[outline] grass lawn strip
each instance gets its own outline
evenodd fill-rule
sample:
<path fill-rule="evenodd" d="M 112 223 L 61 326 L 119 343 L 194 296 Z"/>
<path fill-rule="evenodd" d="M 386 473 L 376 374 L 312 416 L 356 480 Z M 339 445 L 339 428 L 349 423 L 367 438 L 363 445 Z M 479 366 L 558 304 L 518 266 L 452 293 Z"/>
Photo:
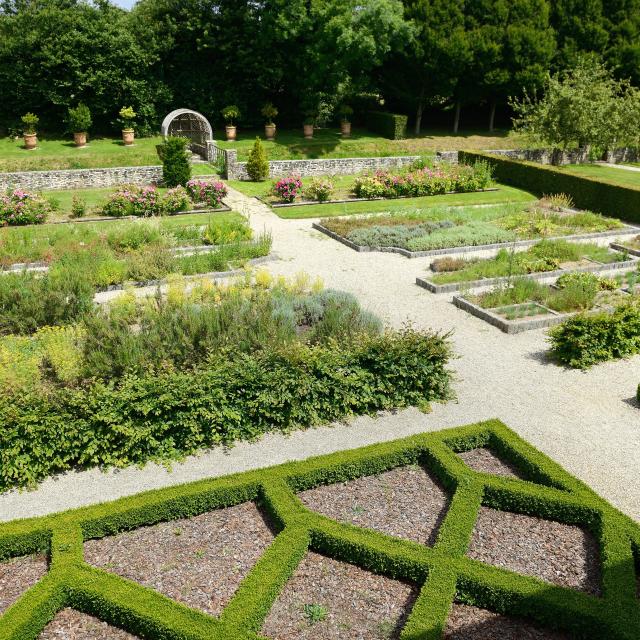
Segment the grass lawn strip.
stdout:
<path fill-rule="evenodd" d="M 399 638 L 436 640 L 455 629 L 459 608 L 451 609 L 454 599 L 460 604 L 526 620 L 529 625 L 566 633 L 563 637 L 635 639 L 640 632 L 640 605 L 636 597 L 635 549 L 640 543 L 640 525 L 622 514 L 496 420 L 490 421 L 264 469 L 141 494 L 109 503 L 40 518 L 12 522 L 0 525 L 0 555 L 6 559 L 39 552 L 50 554 L 51 572 L 6 611 L 0 622 L 2 640 L 35 639 L 60 610 L 70 607 L 141 637 L 201 640 L 256 638 L 281 594 L 287 594 L 285 586 L 311 552 L 421 589 Z M 146 588 L 83 562 L 83 540 L 96 540 L 164 522 L 170 522 L 249 502 L 258 501 L 281 532 L 244 579 L 217 620 Z M 454 497 L 432 548 L 359 527 L 339 523 L 308 510 L 294 494 L 319 486 L 341 483 L 417 463 L 423 464 Z M 545 535 L 558 524 L 588 531 L 596 542 L 599 556 L 601 597 L 466 557 L 481 509 L 498 510 L 502 519 L 513 514 L 530 517 Z M 456 453 L 486 446 L 528 474 L 534 483 L 472 471 Z M 324 615 L 321 607 L 306 608 L 305 624 Z M 304 584 L 310 595 L 327 577 L 321 574 Z M 539 549 L 531 549 L 531 558 L 547 558 Z M 570 573 L 573 569 L 557 556 L 558 565 Z M 328 618 L 330 606 L 321 602 L 304 602 L 326 608 Z M 567 558 L 572 557 L 577 547 L 568 545 Z M 347 579 L 357 574 L 345 567 Z M 498 545 L 505 555 L 509 545 Z M 329 633 L 317 637 L 336 638 Z M 515 534 L 526 537 L 522 528 Z"/>

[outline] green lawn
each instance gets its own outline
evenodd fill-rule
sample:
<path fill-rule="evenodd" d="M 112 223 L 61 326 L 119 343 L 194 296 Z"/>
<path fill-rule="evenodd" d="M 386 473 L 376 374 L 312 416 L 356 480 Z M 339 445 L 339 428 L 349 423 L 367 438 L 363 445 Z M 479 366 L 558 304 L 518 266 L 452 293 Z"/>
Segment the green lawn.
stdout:
<path fill-rule="evenodd" d="M 391 212 L 410 209 L 427 209 L 432 207 L 449 206 L 460 206 L 478 204 L 491 204 L 529 202 L 536 200 L 534 196 L 527 192 L 513 187 L 497 184 L 498 190 L 494 191 L 408 198 L 364 201 L 336 204 L 304 205 L 272 209 L 282 219 L 318 218 L 373 213 Z M 248 195 L 261 195 L 265 189 L 259 190 L 260 183 L 229 181 L 229 186 L 237 189 Z"/>
<path fill-rule="evenodd" d="M 218 141 L 220 147 L 238 150 L 238 160 L 246 160 L 256 137 L 261 136 L 269 160 L 313 158 L 367 157 L 403 155 L 432 155 L 439 150 L 467 149 L 471 150 L 512 148 L 520 146 L 521 142 L 517 136 L 507 131 L 497 131 L 490 135 L 485 132 L 473 131 L 464 132 L 454 135 L 442 130 L 425 130 L 420 137 L 411 136 L 404 140 L 390 140 L 363 129 L 354 128 L 350 138 L 343 139 L 338 129 L 317 129 L 312 140 L 303 139 L 302 129 L 278 131 L 274 142 L 264 141 L 264 130 L 244 130 L 240 128 L 236 142 Z"/>
<path fill-rule="evenodd" d="M 578 165 L 569 165 L 565 167 L 559 167 L 558 169 L 574 174 L 585 177 L 596 178 L 600 180 L 609 182 L 628 187 L 636 188 L 640 188 L 640 171 L 633 171 L 594 164 L 582 164 Z"/>
<path fill-rule="evenodd" d="M 157 165 L 160 163 L 155 146 L 163 141 L 160 135 L 146 138 L 137 138 L 134 145 L 125 147 L 120 139 L 104 138 L 89 139 L 89 144 L 83 148 L 77 148 L 70 138 L 43 139 L 39 140 L 37 149 L 30 151 L 24 150 L 22 139 L 17 140 L 6 138 L 0 140 L 0 172 L 40 170 L 95 168 L 101 167 Z"/>

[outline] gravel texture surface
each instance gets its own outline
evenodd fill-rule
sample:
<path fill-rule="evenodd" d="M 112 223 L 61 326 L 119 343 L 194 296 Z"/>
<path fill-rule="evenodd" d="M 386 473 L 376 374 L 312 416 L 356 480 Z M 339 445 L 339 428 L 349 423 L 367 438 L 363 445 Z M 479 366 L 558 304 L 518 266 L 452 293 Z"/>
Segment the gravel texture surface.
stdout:
<path fill-rule="evenodd" d="M 408 259 L 392 253 L 358 253 L 310 228 L 314 220 L 282 220 L 258 200 L 231 190 L 227 200 L 234 209 L 251 215 L 252 228 L 273 233 L 274 250 L 282 259 L 265 266 L 274 274 L 290 276 L 302 271 L 322 278 L 326 286 L 350 291 L 369 310 L 379 315 L 391 326 L 400 327 L 408 320 L 418 327 L 454 332 L 452 338 L 458 358 L 451 363 L 458 377 L 455 387 L 459 401 L 435 406 L 428 416 L 412 409 L 375 418 L 361 417 L 346 426 L 326 427 L 285 435 L 270 435 L 255 443 L 240 443 L 230 451 L 218 449 L 173 465 L 170 471 L 156 464 L 104 473 L 99 469 L 69 474 L 44 482 L 35 492 L 8 492 L 0 497 L 0 520 L 34 516 L 107 500 L 147 490 L 341 450 L 492 418 L 500 418 L 530 443 L 547 454 L 628 515 L 640 521 L 640 490 L 636 479 L 640 462 L 640 410 L 633 396 L 640 378 L 640 355 L 625 361 L 605 363 L 586 372 L 563 369 L 545 360 L 547 345 L 543 329 L 509 336 L 451 305 L 451 295 L 436 296 L 414 285 L 416 277 L 427 270 L 431 258 Z"/>
<path fill-rule="evenodd" d="M 480 447 L 469 451 L 458 453 L 468 467 L 476 471 L 505 477 L 515 479 L 524 479 L 524 476 L 516 466 L 509 462 L 501 458 L 488 448 Z"/>
<path fill-rule="evenodd" d="M 16 558 L 0 563 L 0 615 L 15 602 L 26 591 L 37 583 L 48 572 L 48 562 L 46 556 L 38 554 Z"/>
<path fill-rule="evenodd" d="M 599 594 L 600 576 L 599 548 L 593 536 L 583 528 L 534 517 L 481 507 L 467 555 L 472 558 L 526 575 L 533 576 L 558 585 L 582 590 L 592 594 Z"/>
<path fill-rule="evenodd" d="M 59 612 L 39 636 L 39 640 L 137 640 L 137 637 L 110 625 L 92 616 L 77 611 L 73 609 L 66 608 Z"/>
<path fill-rule="evenodd" d="M 413 465 L 390 470 L 377 476 L 367 476 L 343 483 L 317 487 L 297 494 L 306 506 L 333 519 L 362 527 L 374 529 L 387 534 L 430 545 L 434 543 L 440 524 L 446 513 L 449 501 L 447 494 L 421 466 Z"/>
<path fill-rule="evenodd" d="M 555 631 L 540 628 L 523 620 L 491 612 L 487 610 L 472 606 L 454 603 L 448 618 L 443 640 L 571 640 L 568 635 Z"/>
<path fill-rule="evenodd" d="M 274 537 L 262 514 L 252 502 L 207 513 L 191 518 L 163 523 L 85 543 L 85 560 L 91 564 L 140 583 L 184 604 L 212 615 L 218 615 L 231 598 L 239 585 Z"/>
<path fill-rule="evenodd" d="M 261 634 L 275 640 L 379 640 L 397 638 L 418 594 L 418 589 L 414 586 L 366 571 L 352 565 L 309 552 L 304 558 L 278 597 L 263 626 Z"/>

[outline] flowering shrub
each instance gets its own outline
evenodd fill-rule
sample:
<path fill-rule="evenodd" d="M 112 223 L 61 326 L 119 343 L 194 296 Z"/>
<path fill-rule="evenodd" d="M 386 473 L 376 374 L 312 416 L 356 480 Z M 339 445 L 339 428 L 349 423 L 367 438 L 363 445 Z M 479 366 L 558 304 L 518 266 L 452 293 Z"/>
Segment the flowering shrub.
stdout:
<path fill-rule="evenodd" d="M 146 217 L 163 214 L 162 204 L 157 189 L 151 186 L 141 188 L 134 186 L 128 186 L 118 190 L 111 196 L 106 204 L 101 208 L 101 215 L 117 217 L 128 216 L 139 216 Z"/>
<path fill-rule="evenodd" d="M 188 193 L 192 200 L 196 202 L 205 202 L 209 207 L 214 208 L 220 207 L 222 200 L 228 193 L 226 186 L 221 182 L 211 182 L 202 180 L 192 179 L 187 182 L 186 187 Z"/>
<path fill-rule="evenodd" d="M 328 201 L 334 190 L 334 186 L 330 179 L 324 178 L 314 178 L 306 188 L 304 192 L 305 197 L 311 200 L 315 200 L 319 202 L 324 202 Z"/>
<path fill-rule="evenodd" d="M 5 226 L 12 226 L 34 224 L 39 224 L 44 222 L 52 209 L 50 203 L 40 196 L 26 192 L 20 189 L 16 189 L 12 191 L 10 189 L 6 194 L 0 195 L 0 225 Z"/>
<path fill-rule="evenodd" d="M 282 178 L 275 183 L 272 188 L 272 193 L 279 198 L 282 202 L 289 203 L 293 202 L 302 188 L 302 181 L 300 177 L 294 176 L 286 176 L 288 177 Z"/>
<path fill-rule="evenodd" d="M 192 204 L 187 190 L 180 186 L 167 191 L 163 197 L 154 186 L 139 187 L 128 186 L 120 189 L 113 193 L 100 211 L 101 215 L 116 217 L 130 216 L 149 217 L 175 213 L 189 208 Z"/>
<path fill-rule="evenodd" d="M 162 202 L 164 213 L 171 215 L 175 213 L 189 209 L 191 206 L 191 199 L 185 187 L 181 186 L 178 186 L 169 190 L 163 195 Z"/>
<path fill-rule="evenodd" d="M 492 178 L 490 169 L 486 163 L 477 163 L 472 165 L 440 163 L 437 167 L 430 167 L 426 166 L 399 173 L 393 173 L 386 171 L 378 171 L 373 174 L 359 177 L 355 181 L 353 191 L 356 197 L 367 198 L 385 197 L 389 198 L 407 196 L 411 197 L 437 195 L 452 192 L 468 192 L 481 190 L 490 186 Z"/>

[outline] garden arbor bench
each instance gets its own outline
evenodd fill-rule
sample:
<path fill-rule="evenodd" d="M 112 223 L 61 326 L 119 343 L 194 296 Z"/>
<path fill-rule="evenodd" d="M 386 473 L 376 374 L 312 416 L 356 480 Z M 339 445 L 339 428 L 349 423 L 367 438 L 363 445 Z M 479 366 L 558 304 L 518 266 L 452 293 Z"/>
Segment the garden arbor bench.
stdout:
<path fill-rule="evenodd" d="M 209 152 L 213 145 L 213 133 L 211 125 L 205 116 L 198 112 L 184 108 L 173 110 L 163 120 L 161 127 L 161 133 L 164 138 L 171 136 L 183 137 L 189 139 L 189 148 L 206 160 L 210 161 Z"/>

